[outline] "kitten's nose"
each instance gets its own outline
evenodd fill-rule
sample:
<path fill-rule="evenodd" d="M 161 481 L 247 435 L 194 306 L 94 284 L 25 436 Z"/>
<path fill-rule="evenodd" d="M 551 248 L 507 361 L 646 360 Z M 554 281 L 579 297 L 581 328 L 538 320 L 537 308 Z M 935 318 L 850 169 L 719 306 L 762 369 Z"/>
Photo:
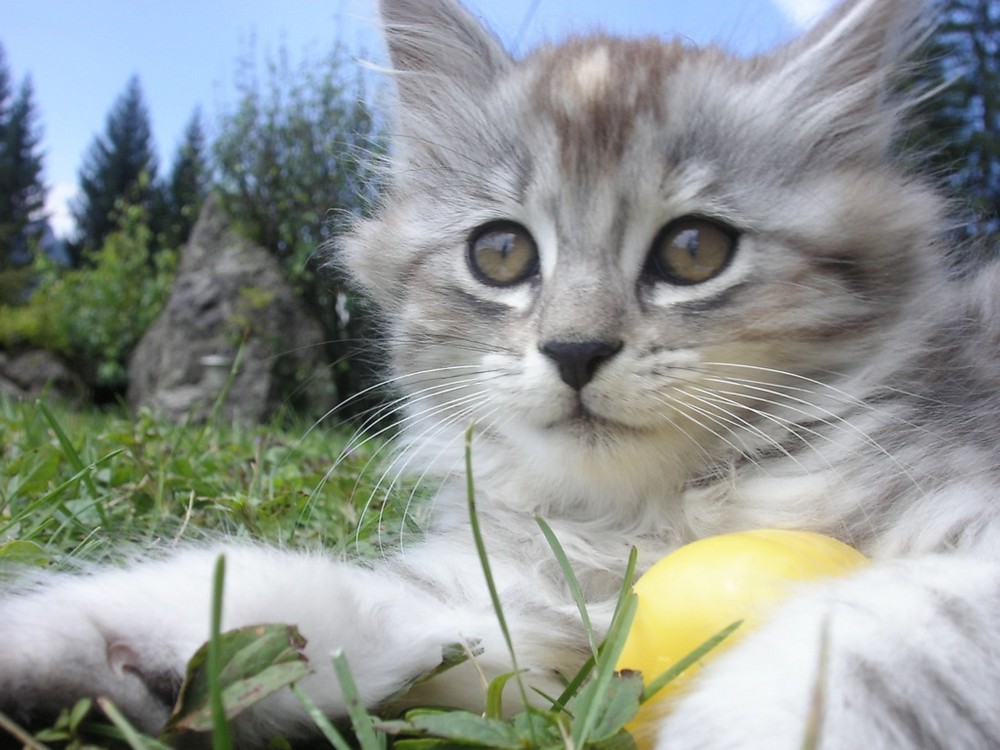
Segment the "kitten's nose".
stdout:
<path fill-rule="evenodd" d="M 540 346 L 540 350 L 556 363 L 561 379 L 575 390 L 579 391 L 591 381 L 598 367 L 620 351 L 624 343 L 620 341 L 591 341 L 573 342 L 551 341 Z"/>

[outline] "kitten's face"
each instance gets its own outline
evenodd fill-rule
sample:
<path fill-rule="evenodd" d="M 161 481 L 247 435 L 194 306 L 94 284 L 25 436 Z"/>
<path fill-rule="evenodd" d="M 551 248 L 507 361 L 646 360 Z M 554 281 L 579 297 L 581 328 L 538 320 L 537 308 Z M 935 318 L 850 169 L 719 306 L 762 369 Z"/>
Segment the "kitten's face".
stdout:
<path fill-rule="evenodd" d="M 544 50 L 514 63 L 462 11 L 447 3 L 385 2 L 390 50 L 401 73 L 396 167 L 391 191 L 380 218 L 361 227 L 347 251 L 356 272 L 388 312 L 393 369 L 411 398 L 410 414 L 417 433 L 435 437 L 445 422 L 460 432 L 472 422 L 533 458 L 541 446 L 567 449 L 583 460 L 643 450 L 697 460 L 722 446 L 738 447 L 776 396 L 775 385 L 852 369 L 872 353 L 919 286 L 936 203 L 885 166 L 886 137 L 893 115 L 877 101 L 883 70 L 851 71 L 849 80 L 838 80 L 839 56 L 826 49 L 823 69 L 807 58 L 833 34 L 861 47 L 851 30 L 827 30 L 773 57 L 744 62 L 659 41 L 625 41 L 598 37 Z"/>

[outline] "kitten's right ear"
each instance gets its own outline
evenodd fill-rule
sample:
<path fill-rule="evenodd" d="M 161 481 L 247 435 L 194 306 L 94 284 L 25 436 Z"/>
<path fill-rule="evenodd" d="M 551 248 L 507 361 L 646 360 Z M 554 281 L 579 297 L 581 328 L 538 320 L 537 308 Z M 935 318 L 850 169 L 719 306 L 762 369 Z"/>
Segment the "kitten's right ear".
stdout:
<path fill-rule="evenodd" d="M 422 103 L 432 99 L 443 80 L 469 92 L 480 92 L 489 87 L 499 74 L 510 66 L 511 60 L 498 40 L 481 25 L 471 13 L 453 0 L 380 0 L 379 6 L 384 36 L 396 76 L 400 96 L 404 104 Z"/>

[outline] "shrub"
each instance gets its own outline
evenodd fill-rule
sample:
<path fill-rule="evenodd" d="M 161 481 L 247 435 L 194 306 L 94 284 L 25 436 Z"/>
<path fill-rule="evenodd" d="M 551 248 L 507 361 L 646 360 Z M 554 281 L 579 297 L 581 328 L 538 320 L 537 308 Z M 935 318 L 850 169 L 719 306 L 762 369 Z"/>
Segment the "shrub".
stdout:
<path fill-rule="evenodd" d="M 18 346 L 37 346 L 59 353 L 80 364 L 83 376 L 96 388 L 118 390 L 127 383 L 127 359 L 139 339 L 161 310 L 169 292 L 176 265 L 176 254 L 172 251 L 150 252 L 153 238 L 141 208 L 127 207 L 123 212 L 119 229 L 108 236 L 101 248 L 85 255 L 83 267 L 66 271 L 41 256 L 35 262 L 38 285 L 27 304 L 19 307 L 0 306 L 0 346 L 11 348 Z"/>

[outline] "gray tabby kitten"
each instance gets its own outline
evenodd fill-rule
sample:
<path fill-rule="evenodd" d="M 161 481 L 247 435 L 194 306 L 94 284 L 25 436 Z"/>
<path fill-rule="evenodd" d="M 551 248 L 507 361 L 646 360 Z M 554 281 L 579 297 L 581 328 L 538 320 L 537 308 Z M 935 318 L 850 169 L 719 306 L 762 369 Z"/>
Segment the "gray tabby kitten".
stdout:
<path fill-rule="evenodd" d="M 663 723 L 660 748 L 799 748 L 805 733 L 824 629 L 829 633 L 822 748 L 1000 748 L 1000 462 L 997 457 L 1000 372 L 1000 277 L 994 267 L 965 282 L 948 278 L 940 239 L 948 221 L 942 199 L 892 161 L 892 142 L 908 103 L 892 97 L 894 67 L 922 36 L 927 10 L 919 0 L 852 0 L 802 38 L 769 55 L 746 60 L 657 40 L 576 39 L 516 61 L 453 0 L 383 0 L 381 12 L 398 91 L 394 154 L 381 210 L 344 240 L 340 258 L 383 310 L 392 380 L 405 400 L 403 466 L 440 479 L 433 531 L 395 556 L 366 567 L 308 553 L 230 546 L 225 628 L 273 620 L 298 624 L 317 672 L 303 685 L 330 716 L 343 715 L 343 701 L 326 654 L 343 647 L 369 704 L 378 705 L 407 679 L 437 664 L 444 644 L 475 640 L 484 650 L 475 665 L 448 673 L 412 699 L 479 709 L 483 679 L 510 669 L 468 530 L 462 467 L 465 430 L 475 422 L 474 463 L 482 522 L 511 629 L 530 682 L 552 694 L 588 651 L 574 605 L 532 516 L 548 518 L 576 566 L 598 627 L 606 627 L 631 545 L 644 567 L 684 541 L 751 526 L 808 529 L 836 536 L 875 559 L 853 577 L 808 586 L 769 621 L 704 670 L 694 687 Z M 0 602 L 0 709 L 30 721 L 82 695 L 109 695 L 141 726 L 154 730 L 165 717 L 186 660 L 207 636 L 209 575 L 217 549 L 195 549 L 130 567 L 50 580 Z M 273 733 L 306 734 L 309 726 L 293 696 L 280 693 L 238 723 L 242 747 L 261 744 Z"/>

